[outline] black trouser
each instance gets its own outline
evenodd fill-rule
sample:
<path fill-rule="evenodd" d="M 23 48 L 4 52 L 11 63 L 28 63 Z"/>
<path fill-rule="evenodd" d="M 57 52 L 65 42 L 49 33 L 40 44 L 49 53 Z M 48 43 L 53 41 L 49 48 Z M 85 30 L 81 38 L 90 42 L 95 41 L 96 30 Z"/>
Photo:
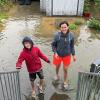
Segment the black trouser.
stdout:
<path fill-rule="evenodd" d="M 37 74 L 40 79 L 44 79 L 43 71 L 42 68 L 39 72 L 33 73 L 29 73 L 30 82 L 31 81 L 35 81 L 35 80 L 37 77 L 36 78 Z"/>

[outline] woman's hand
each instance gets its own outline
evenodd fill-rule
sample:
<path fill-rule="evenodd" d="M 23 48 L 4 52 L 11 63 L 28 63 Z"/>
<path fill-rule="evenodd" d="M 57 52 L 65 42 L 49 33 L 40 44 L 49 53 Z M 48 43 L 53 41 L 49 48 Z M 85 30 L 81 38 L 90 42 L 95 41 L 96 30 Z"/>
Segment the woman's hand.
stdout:
<path fill-rule="evenodd" d="M 54 54 L 56 58 L 58 58 L 58 54 L 56 53 Z"/>
<path fill-rule="evenodd" d="M 73 61 L 75 62 L 77 60 L 75 55 L 73 55 Z"/>

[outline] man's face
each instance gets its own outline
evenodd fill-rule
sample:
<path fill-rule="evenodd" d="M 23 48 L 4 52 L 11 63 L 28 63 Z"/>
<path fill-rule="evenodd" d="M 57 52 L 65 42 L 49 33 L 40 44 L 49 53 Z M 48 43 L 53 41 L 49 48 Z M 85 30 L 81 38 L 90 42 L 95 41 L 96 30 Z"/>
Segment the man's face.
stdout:
<path fill-rule="evenodd" d="M 28 42 L 24 42 L 24 44 L 25 48 L 30 49 L 31 49 L 31 44 Z"/>
<path fill-rule="evenodd" d="M 63 32 L 65 34 L 66 34 L 69 28 L 66 24 L 62 24 L 60 29 L 62 33 Z"/>

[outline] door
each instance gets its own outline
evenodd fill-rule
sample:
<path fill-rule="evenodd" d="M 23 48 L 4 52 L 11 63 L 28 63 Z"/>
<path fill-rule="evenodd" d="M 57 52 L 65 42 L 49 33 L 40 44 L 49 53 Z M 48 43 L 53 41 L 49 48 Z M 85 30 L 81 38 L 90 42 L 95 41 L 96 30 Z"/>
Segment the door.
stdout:
<path fill-rule="evenodd" d="M 53 14 L 54 15 L 77 15 L 77 10 L 78 0 L 53 0 L 53 4 L 52 8 L 53 6 L 53 12 L 52 10 Z"/>

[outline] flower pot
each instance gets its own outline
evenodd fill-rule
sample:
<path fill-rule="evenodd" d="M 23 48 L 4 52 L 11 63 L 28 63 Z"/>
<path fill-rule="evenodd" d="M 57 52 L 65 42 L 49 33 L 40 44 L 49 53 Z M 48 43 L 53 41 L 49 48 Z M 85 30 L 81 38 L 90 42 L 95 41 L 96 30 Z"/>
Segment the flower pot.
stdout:
<path fill-rule="evenodd" d="M 83 15 L 84 17 L 89 18 L 91 17 L 91 13 L 89 12 L 84 12 Z"/>

